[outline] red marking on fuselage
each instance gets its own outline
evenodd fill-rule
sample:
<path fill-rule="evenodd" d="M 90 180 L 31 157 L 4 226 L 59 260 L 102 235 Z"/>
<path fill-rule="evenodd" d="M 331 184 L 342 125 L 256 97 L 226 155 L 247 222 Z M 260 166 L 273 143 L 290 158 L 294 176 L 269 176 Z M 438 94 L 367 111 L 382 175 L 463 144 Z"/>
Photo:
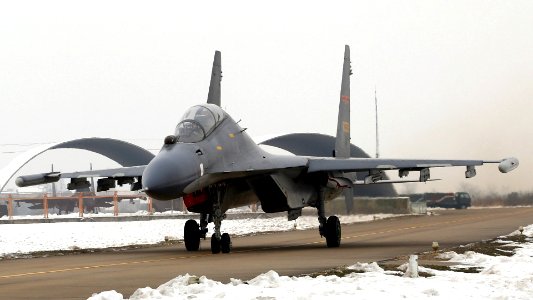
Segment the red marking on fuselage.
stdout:
<path fill-rule="evenodd" d="M 200 191 L 198 192 L 193 192 L 195 193 L 185 195 L 183 198 L 184 203 L 187 208 L 189 208 L 196 205 L 204 203 L 207 199 L 209 194 L 205 191 Z"/>

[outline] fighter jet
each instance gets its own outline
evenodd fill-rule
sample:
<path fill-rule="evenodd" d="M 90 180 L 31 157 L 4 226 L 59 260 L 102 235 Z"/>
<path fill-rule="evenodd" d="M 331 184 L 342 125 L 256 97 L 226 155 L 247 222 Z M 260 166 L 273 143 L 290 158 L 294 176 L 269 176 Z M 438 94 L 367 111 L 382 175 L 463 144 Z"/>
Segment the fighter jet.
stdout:
<path fill-rule="evenodd" d="M 350 79 L 351 71 L 349 46 L 345 46 L 336 140 L 331 157 L 316 157 L 277 155 L 266 152 L 256 144 L 232 117 L 220 107 L 221 91 L 221 52 L 215 52 L 207 103 L 196 105 L 186 110 L 175 129 L 175 134 L 165 137 L 161 150 L 147 165 L 94 171 L 67 173 L 55 172 L 17 177 L 16 185 L 23 186 L 53 182 L 63 178 L 71 178 L 71 187 L 87 185 L 87 177 L 106 177 L 98 181 L 105 188 L 114 186 L 115 182 L 132 184 L 132 189 L 142 189 L 151 197 L 161 200 L 168 200 L 183 197 L 186 206 L 189 211 L 199 213 L 199 222 L 193 219 L 188 220 L 184 227 L 184 239 L 186 250 L 199 251 L 200 240 L 206 238 L 208 232 L 207 224 L 214 222 L 214 232 L 211 237 L 211 253 L 230 253 L 232 245 L 230 235 L 221 231 L 221 226 L 226 210 L 259 202 L 266 213 L 288 212 L 288 220 L 299 218 L 304 207 L 313 207 L 317 209 L 320 236 L 325 237 L 327 247 L 339 247 L 341 243 L 341 225 L 337 216 L 326 217 L 324 204 L 344 192 L 353 190 L 358 184 L 371 184 L 386 181 L 383 172 L 387 170 L 397 170 L 400 178 L 407 176 L 409 172 L 419 172 L 419 182 L 430 181 L 430 168 L 460 166 L 466 167 L 465 177 L 470 178 L 476 175 L 475 167 L 488 163 L 499 163 L 499 171 L 506 173 L 518 167 L 518 160 L 514 158 L 489 161 L 477 160 L 394 159 L 378 158 L 350 158 Z M 356 180 L 356 173 L 366 173 L 364 180 Z M 392 182 L 411 182 L 412 180 L 400 179 Z"/>

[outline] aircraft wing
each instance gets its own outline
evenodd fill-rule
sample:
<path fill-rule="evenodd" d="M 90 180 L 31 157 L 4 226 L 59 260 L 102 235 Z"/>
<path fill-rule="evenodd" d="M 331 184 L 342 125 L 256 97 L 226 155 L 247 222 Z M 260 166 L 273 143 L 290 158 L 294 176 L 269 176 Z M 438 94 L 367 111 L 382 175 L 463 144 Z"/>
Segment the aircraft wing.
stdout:
<path fill-rule="evenodd" d="M 109 177 L 113 178 L 126 177 L 137 177 L 142 176 L 144 170 L 146 166 L 144 164 L 143 166 L 123 167 L 111 169 L 94 170 L 77 172 L 65 173 L 61 173 L 61 178 L 77 178 L 98 177 Z"/>
<path fill-rule="evenodd" d="M 409 171 L 420 171 L 420 181 L 429 181 L 429 168 L 441 167 L 466 166 L 465 176 L 468 178 L 476 176 L 475 166 L 478 166 L 489 163 L 499 163 L 499 169 L 501 173 L 506 173 L 515 169 L 519 163 L 516 158 L 510 158 L 494 161 L 472 160 L 445 160 L 423 159 L 396 159 L 362 158 L 348 158 L 344 159 L 334 158 L 309 158 L 308 173 L 319 172 L 355 172 L 368 171 L 369 175 L 365 182 L 370 183 L 383 179 L 380 177 L 381 171 L 390 170 L 399 170 L 400 177 L 406 176 Z"/>
<path fill-rule="evenodd" d="M 402 169 L 417 170 L 425 168 L 438 167 L 467 166 L 476 166 L 483 165 L 484 161 L 480 160 L 439 160 L 417 159 L 383 159 L 361 158 L 335 159 L 337 158 L 311 158 L 309 161 L 308 173 L 323 171 L 342 171 L 351 172 L 367 170 L 391 170 Z"/>
<path fill-rule="evenodd" d="M 20 176 L 15 181 L 18 187 L 22 187 L 55 182 L 59 181 L 60 178 L 78 178 L 101 177 L 105 177 L 117 179 L 120 178 L 126 178 L 141 177 L 146 166 L 144 164 L 143 166 L 123 167 L 111 169 L 93 170 L 77 172 L 64 172 L 66 173 L 56 172 L 44 173 Z"/>
<path fill-rule="evenodd" d="M 225 170 L 217 170 L 212 173 L 205 174 L 187 186 L 183 191 L 189 193 L 206 187 L 212 184 L 226 180 L 293 170 L 297 170 L 309 173 L 320 172 L 361 172 L 365 171 L 369 172 L 369 176 L 362 182 L 354 182 L 354 184 L 391 183 L 416 182 L 414 180 L 386 181 L 381 175 L 381 171 L 390 170 L 400 170 L 400 177 L 406 176 L 408 171 L 420 171 L 420 178 L 417 182 L 434 181 L 429 178 L 429 168 L 463 166 L 468 167 L 465 174 L 467 178 L 476 176 L 475 166 L 479 166 L 488 163 L 500 163 L 499 169 L 502 173 L 506 173 L 512 170 L 518 166 L 518 160 L 511 158 L 494 161 L 472 160 L 442 160 L 420 159 L 383 159 L 361 158 L 348 158 L 344 159 L 320 157 L 286 156 L 273 157 L 266 166 L 260 162 L 256 162 L 244 168 L 236 168 Z"/>

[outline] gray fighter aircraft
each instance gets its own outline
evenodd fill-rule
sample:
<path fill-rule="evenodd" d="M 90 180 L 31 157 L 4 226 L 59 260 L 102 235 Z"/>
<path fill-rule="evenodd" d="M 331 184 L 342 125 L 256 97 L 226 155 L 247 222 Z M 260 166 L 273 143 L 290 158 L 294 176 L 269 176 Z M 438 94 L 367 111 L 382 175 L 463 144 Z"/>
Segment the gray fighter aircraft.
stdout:
<path fill-rule="evenodd" d="M 211 253 L 228 253 L 231 249 L 230 234 L 221 232 L 221 224 L 228 209 L 261 202 L 262 208 L 267 213 L 288 211 L 288 220 L 299 218 L 303 207 L 317 207 L 320 235 L 325 238 L 328 247 L 339 247 L 341 242 L 341 227 L 338 216 L 330 216 L 326 219 L 324 203 L 353 188 L 357 184 L 370 184 L 384 182 L 383 170 L 398 170 L 399 177 L 403 178 L 413 171 L 419 172 L 419 182 L 430 181 L 430 168 L 439 167 L 466 166 L 466 178 L 476 176 L 475 167 L 487 163 L 499 163 L 499 171 L 506 173 L 518 167 L 518 159 L 512 158 L 494 161 L 470 160 L 389 159 L 379 158 L 350 158 L 350 51 L 346 45 L 343 66 L 336 141 L 331 157 L 312 157 L 275 155 L 262 150 L 247 134 L 220 106 L 221 89 L 220 84 L 222 76 L 220 51 L 215 52 L 207 103 L 194 106 L 186 111 L 176 127 L 175 134 L 166 137 L 161 150 L 148 165 L 93 171 L 69 173 L 55 172 L 17 177 L 16 185 L 25 186 L 53 182 L 63 178 L 71 178 L 71 188 L 88 185 L 87 177 L 105 177 L 98 182 L 99 190 L 114 187 L 116 183 L 131 183 L 133 191 L 141 188 L 151 197 L 161 200 L 168 200 L 183 197 L 188 210 L 200 214 L 199 223 L 195 220 L 188 220 L 185 225 L 184 234 L 186 250 L 198 251 L 201 239 L 206 237 L 208 222 L 214 222 L 215 228 L 211 238 Z M 356 181 L 354 176 L 358 171 L 367 174 L 363 181 Z M 413 182 L 408 179 L 391 182 Z"/>

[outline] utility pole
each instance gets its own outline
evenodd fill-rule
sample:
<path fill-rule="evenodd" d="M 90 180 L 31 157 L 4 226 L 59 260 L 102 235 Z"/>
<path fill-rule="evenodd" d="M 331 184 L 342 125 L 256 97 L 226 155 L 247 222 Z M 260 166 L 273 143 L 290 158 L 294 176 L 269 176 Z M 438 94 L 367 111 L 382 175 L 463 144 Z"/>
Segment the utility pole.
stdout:
<path fill-rule="evenodd" d="M 57 195 L 55 183 L 52 183 L 52 197 L 57 197 Z M 54 166 L 55 165 L 51 164 L 51 172 L 54 172 Z"/>
<path fill-rule="evenodd" d="M 377 93 L 377 89 L 375 86 L 375 119 L 376 123 L 375 123 L 376 141 L 376 158 L 379 158 L 379 140 L 378 121 L 378 108 Z"/>
<path fill-rule="evenodd" d="M 91 184 L 90 191 L 93 195 L 94 196 L 96 191 L 95 188 L 94 181 L 94 177 L 91 177 Z M 90 171 L 92 171 L 93 170 L 93 166 L 91 162 L 90 164 Z M 94 198 L 93 199 L 94 201 Z"/>

